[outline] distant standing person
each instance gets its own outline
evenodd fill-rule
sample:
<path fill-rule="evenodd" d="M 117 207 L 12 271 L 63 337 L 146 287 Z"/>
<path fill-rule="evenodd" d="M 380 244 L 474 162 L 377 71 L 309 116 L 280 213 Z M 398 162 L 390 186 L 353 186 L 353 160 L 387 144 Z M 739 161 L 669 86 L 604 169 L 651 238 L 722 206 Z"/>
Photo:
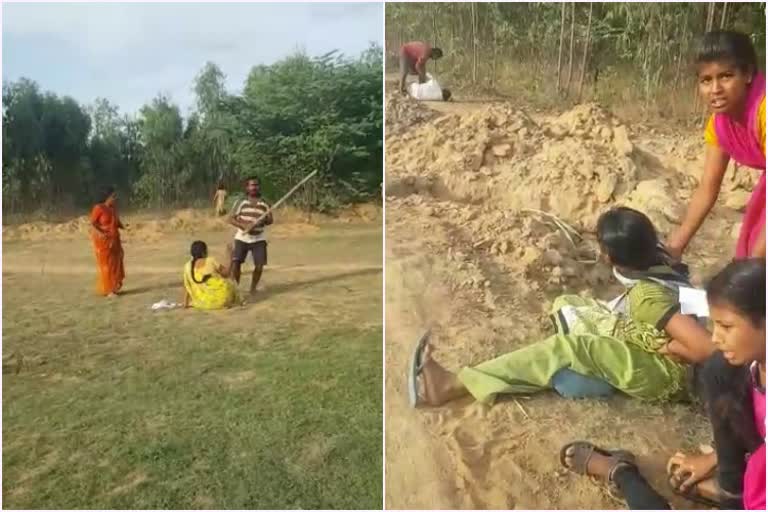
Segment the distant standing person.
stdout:
<path fill-rule="evenodd" d="M 97 293 L 110 298 L 115 297 L 121 289 L 125 275 L 124 270 L 124 254 L 121 242 L 119 230 L 124 228 L 117 213 L 116 206 L 117 195 L 113 186 L 107 186 L 103 191 L 99 203 L 94 206 L 91 212 L 90 218 L 92 229 L 91 237 L 94 249 L 98 271 L 97 284 Z"/>
<path fill-rule="evenodd" d="M 259 177 L 253 176 L 246 179 L 246 199 L 236 202 L 229 217 L 229 223 L 238 228 L 235 237 L 230 270 L 229 274 L 239 285 L 241 274 L 241 267 L 247 257 L 248 253 L 252 254 L 254 269 L 250 289 L 250 294 L 254 295 L 264 267 L 267 263 L 267 243 L 264 231 L 265 227 L 273 223 L 272 212 L 268 213 L 263 219 L 258 220 L 265 212 L 269 211 L 269 205 L 262 199 Z"/>
<path fill-rule="evenodd" d="M 681 226 L 669 238 L 665 247 L 672 256 L 679 258 L 713 207 L 718 197 L 729 160 L 762 172 L 747 204 L 735 252 L 736 259 L 766 256 L 765 220 L 766 182 L 766 159 L 765 146 L 766 136 L 765 99 L 766 91 L 765 76 L 758 70 L 756 52 L 748 35 L 729 31 L 714 31 L 704 35 L 697 52 L 696 61 L 699 92 L 708 105 L 712 114 L 707 123 L 704 136 L 706 147 L 703 175 L 691 199 Z"/>
<path fill-rule="evenodd" d="M 226 212 L 226 208 L 225 203 L 227 195 L 227 191 L 224 185 L 223 181 L 219 181 L 216 192 L 213 197 L 214 206 L 215 214 L 218 216 L 224 215 Z"/>
<path fill-rule="evenodd" d="M 409 74 L 418 75 L 419 84 L 427 82 L 426 64 L 427 60 L 431 59 L 436 60 L 442 57 L 444 52 L 439 48 L 432 48 L 429 44 L 418 41 L 412 41 L 401 46 L 400 53 L 400 90 L 403 94 L 407 93 L 406 86 L 406 79 Z"/>

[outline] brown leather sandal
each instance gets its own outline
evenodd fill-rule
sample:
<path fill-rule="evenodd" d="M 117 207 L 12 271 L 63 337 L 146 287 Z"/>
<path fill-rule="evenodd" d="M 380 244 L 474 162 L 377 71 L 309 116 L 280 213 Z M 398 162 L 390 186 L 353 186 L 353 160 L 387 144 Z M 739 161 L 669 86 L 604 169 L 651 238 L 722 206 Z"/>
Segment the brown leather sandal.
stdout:
<path fill-rule="evenodd" d="M 611 467 L 608 477 L 608 481 L 612 483 L 614 473 L 619 467 L 626 466 L 636 467 L 636 460 L 634 454 L 625 450 L 607 450 L 600 448 L 593 444 L 585 441 L 577 441 L 566 444 L 560 449 L 560 461 L 562 466 L 576 474 L 592 476 L 587 474 L 587 469 L 590 458 L 595 453 L 608 457 L 611 461 Z M 566 453 L 570 448 L 574 448 L 570 466 L 566 461 Z"/>

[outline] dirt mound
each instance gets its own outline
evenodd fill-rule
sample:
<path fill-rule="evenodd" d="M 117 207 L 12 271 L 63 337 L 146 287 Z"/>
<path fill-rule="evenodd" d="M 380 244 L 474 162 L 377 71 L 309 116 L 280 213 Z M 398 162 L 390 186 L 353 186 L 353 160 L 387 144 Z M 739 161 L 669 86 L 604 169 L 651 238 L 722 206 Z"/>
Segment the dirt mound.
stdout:
<path fill-rule="evenodd" d="M 437 113 L 416 100 L 398 93 L 391 93 L 385 98 L 386 128 L 388 134 L 397 134 L 405 132 L 410 128 L 436 117 Z"/>
<path fill-rule="evenodd" d="M 610 286 L 613 280 L 605 265 L 599 265 L 594 230 L 598 216 L 610 207 L 624 204 L 648 214 L 663 237 L 679 224 L 701 168 L 700 156 L 670 154 L 676 142 L 668 141 L 656 153 L 631 138 L 626 125 L 596 104 L 581 105 L 556 117 L 535 120 L 522 111 L 505 104 L 495 104 L 470 113 L 442 115 L 413 128 L 407 133 L 387 136 L 387 224 L 397 222 L 399 209 L 411 212 L 403 222 L 418 229 L 431 243 L 433 253 L 445 255 L 445 278 L 454 292 L 462 290 L 490 312 L 517 306 L 508 289 L 538 297 L 543 303 L 562 290 L 589 291 Z M 754 178 L 743 172 L 729 173 L 725 179 L 723 228 L 731 234 L 734 210 L 742 209 Z"/>
<path fill-rule="evenodd" d="M 445 115 L 417 126 L 407 133 L 389 136 L 387 142 L 388 195 L 403 197 L 413 193 L 428 194 L 438 198 L 479 205 L 489 205 L 515 212 L 530 208 L 548 211 L 581 230 L 592 231 L 600 213 L 615 203 L 628 203 L 644 209 L 662 231 L 679 221 L 683 212 L 672 192 L 691 186 L 677 176 L 642 166 L 626 126 L 596 104 L 581 105 L 557 117 L 537 123 L 523 112 L 502 103 L 468 115 Z"/>
<path fill-rule="evenodd" d="M 123 240 L 128 243 L 136 241 L 147 242 L 156 241 L 169 234 L 186 234 L 191 236 L 200 233 L 233 230 L 224 217 L 213 217 L 209 210 L 184 209 L 168 214 L 151 215 L 146 213 L 124 215 L 122 221 L 127 227 L 121 234 Z M 87 238 L 91 230 L 89 216 L 82 216 L 69 221 L 59 223 L 39 221 L 3 227 L 3 236 L 4 240 L 29 240 Z M 285 220 L 270 230 L 274 236 L 281 237 L 301 236 L 319 230 L 319 226 L 298 221 L 297 215 L 287 215 Z"/>

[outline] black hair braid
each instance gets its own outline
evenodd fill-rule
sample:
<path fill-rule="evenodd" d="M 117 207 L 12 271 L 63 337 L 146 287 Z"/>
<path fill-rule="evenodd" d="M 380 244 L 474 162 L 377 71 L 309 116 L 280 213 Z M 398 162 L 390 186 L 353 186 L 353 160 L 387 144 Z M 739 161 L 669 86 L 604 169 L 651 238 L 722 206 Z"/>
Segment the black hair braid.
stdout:
<path fill-rule="evenodd" d="M 204 275 L 201 280 L 198 281 L 195 276 L 195 265 L 197 260 L 204 258 L 207 254 L 207 247 L 205 243 L 201 241 L 196 241 L 192 243 L 190 251 L 192 256 L 190 271 L 191 277 L 194 282 L 198 284 L 202 284 L 206 282 L 211 276 L 208 274 Z"/>

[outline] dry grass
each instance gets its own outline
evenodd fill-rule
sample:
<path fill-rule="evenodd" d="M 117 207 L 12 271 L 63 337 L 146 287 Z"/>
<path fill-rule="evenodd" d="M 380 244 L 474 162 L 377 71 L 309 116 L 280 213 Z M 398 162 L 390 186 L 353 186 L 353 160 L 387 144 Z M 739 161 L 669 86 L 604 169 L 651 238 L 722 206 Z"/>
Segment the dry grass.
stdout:
<path fill-rule="evenodd" d="M 166 235 L 154 242 L 133 241 L 126 244 L 126 295 L 111 302 L 94 296 L 90 247 L 84 239 L 6 242 L 4 249 L 3 348 L 3 497 L 5 508 L 377 508 L 381 506 L 381 232 L 380 224 L 334 224 L 273 237 L 260 300 L 243 308 L 219 312 L 175 311 L 152 313 L 148 307 L 160 298 L 179 299 L 180 274 L 191 239 L 188 235 Z M 198 234 L 219 258 L 229 235 L 225 230 Z M 24 358 L 19 372 L 15 374 L 17 356 Z"/>

